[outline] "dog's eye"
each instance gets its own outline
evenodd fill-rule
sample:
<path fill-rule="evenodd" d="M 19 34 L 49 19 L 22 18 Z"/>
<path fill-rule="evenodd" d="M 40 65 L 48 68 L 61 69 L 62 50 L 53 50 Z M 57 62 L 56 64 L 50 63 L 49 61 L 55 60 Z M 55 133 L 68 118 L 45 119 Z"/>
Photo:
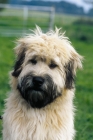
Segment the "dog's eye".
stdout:
<path fill-rule="evenodd" d="M 48 66 L 52 69 L 53 69 L 57 67 L 57 65 L 58 64 L 52 63 Z"/>
<path fill-rule="evenodd" d="M 37 62 L 37 60 L 33 59 L 31 59 L 30 62 L 31 63 L 35 65 Z"/>

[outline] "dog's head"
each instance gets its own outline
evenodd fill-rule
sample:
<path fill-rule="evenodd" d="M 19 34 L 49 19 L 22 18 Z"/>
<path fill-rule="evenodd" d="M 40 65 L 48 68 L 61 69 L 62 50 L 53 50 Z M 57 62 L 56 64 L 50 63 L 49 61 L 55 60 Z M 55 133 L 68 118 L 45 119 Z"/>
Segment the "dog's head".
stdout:
<path fill-rule="evenodd" d="M 55 28 L 55 32 L 51 31 L 47 32 L 49 33 L 44 34 L 38 26 L 37 28 L 34 32 L 34 33 L 19 40 L 18 43 L 17 48 L 16 46 L 15 51 L 17 56 L 17 60 L 15 64 L 14 69 L 12 73 L 13 79 L 13 81 L 16 81 L 16 87 L 15 87 L 20 93 L 25 100 L 33 107 L 39 108 L 43 107 L 52 102 L 58 97 L 61 96 L 64 89 L 70 89 L 74 88 L 74 78 L 76 74 L 76 70 L 77 68 L 81 68 L 82 66 L 81 62 L 82 58 L 75 50 L 71 45 L 67 38 L 62 34 L 60 33 L 59 29 Z"/>

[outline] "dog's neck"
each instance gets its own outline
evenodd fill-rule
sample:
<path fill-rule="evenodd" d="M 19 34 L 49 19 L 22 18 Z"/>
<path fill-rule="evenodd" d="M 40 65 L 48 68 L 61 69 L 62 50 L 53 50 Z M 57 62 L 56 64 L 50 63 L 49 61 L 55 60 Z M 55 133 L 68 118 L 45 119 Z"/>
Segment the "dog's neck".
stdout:
<path fill-rule="evenodd" d="M 50 114 L 52 114 L 54 112 L 54 113 L 60 111 L 58 112 L 62 111 L 61 112 L 63 111 L 59 109 L 63 109 L 63 106 L 65 110 L 68 110 L 68 105 L 70 110 L 70 105 L 72 109 L 74 94 L 74 89 L 70 90 L 64 90 L 61 96 L 55 99 L 54 102 L 51 103 L 44 107 L 40 109 L 36 108 L 33 108 L 29 105 L 31 104 L 29 104 L 23 99 L 22 98 L 19 92 L 19 91 L 15 94 L 16 91 L 14 90 L 12 94 L 10 95 L 10 99 L 14 108 L 16 107 L 17 109 L 20 104 L 20 109 L 26 114 L 28 114 L 27 111 L 32 114 L 32 112 L 37 112 L 35 113 L 37 116 L 38 112 L 39 114 L 43 114 L 44 115 L 43 113 L 47 114 L 47 113 L 49 114 L 49 110 L 51 112 L 53 112 L 51 113 Z M 64 94 L 64 99 L 62 95 Z M 16 99 L 17 97 L 17 101 Z"/>

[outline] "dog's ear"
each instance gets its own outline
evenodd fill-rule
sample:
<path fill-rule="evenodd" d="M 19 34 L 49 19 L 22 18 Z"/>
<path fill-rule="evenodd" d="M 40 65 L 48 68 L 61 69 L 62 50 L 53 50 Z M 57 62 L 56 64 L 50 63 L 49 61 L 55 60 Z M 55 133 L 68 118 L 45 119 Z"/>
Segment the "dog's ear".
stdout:
<path fill-rule="evenodd" d="M 75 51 L 71 53 L 71 57 L 72 56 L 69 61 L 65 66 L 66 82 L 65 80 L 65 88 L 68 89 L 74 88 L 74 81 L 76 73 L 77 68 L 78 69 L 81 69 L 82 67 L 82 56 L 81 56 L 74 50 Z"/>
<path fill-rule="evenodd" d="M 24 43 L 20 43 L 15 49 L 16 57 L 16 63 L 15 61 L 14 69 L 12 73 L 12 76 L 17 77 L 18 77 L 22 70 L 22 65 L 24 61 L 25 57 L 25 53 L 26 51 Z"/>

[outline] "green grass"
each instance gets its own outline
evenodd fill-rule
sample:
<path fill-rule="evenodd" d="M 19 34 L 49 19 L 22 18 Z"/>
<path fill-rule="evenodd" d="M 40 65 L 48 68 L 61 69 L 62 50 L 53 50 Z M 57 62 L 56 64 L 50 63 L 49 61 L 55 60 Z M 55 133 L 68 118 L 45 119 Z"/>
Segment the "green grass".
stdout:
<path fill-rule="evenodd" d="M 56 17 L 55 24 L 56 26 L 61 27 L 63 31 L 66 31 L 66 35 L 69 37 L 72 43 L 72 44 L 80 54 L 84 56 L 83 69 L 82 71 L 78 71 L 76 79 L 76 96 L 74 102 L 75 105 L 77 109 L 76 111 L 75 120 L 75 125 L 76 131 L 77 131 L 75 140 L 93 140 L 93 38 L 93 28 L 92 26 L 76 24 L 72 23 L 76 20 L 75 17 L 69 17 L 65 16 L 61 15 L 57 15 Z M 13 49 L 15 45 L 13 41 L 15 41 L 16 38 L 10 37 L 0 37 L 0 115 L 3 114 L 4 104 L 4 100 L 6 97 L 10 89 L 9 84 L 9 77 L 8 73 L 12 68 L 14 60 L 14 58 Z M 2 129 L 2 122 L 0 119 L 0 140 L 2 139 L 1 131 Z M 8 26 L 16 26 L 12 24 Z M 69 21 L 69 25 L 67 22 L 67 19 Z"/>
<path fill-rule="evenodd" d="M 13 65 L 14 58 L 13 56 L 13 52 L 12 47 L 13 49 L 14 44 L 13 42 L 14 38 L 10 38 L 0 37 L 0 115 L 4 114 L 3 113 L 4 104 L 4 100 L 6 97 L 7 93 L 10 89 L 9 84 L 9 78 L 8 74 L 11 69 Z M 0 119 L 0 138 L 1 136 L 1 129 L 2 127 L 1 126 L 2 122 Z"/>
<path fill-rule="evenodd" d="M 4 99 L 3 101 L 4 97 L 5 99 L 6 93 L 9 89 L 9 83 L 8 85 L 9 78 L 8 73 L 11 69 L 13 64 L 14 59 L 13 61 L 13 52 L 12 47 L 13 49 L 14 43 L 12 42 L 13 40 L 13 38 L 10 38 L 0 37 L 0 115 L 2 112 L 2 107 L 4 103 Z"/>
<path fill-rule="evenodd" d="M 93 51 L 93 46 L 90 42 L 90 45 L 87 41 L 87 43 L 81 42 L 74 42 L 73 45 L 74 43 L 76 47 L 79 51 L 84 57 L 85 58 L 84 62 L 83 66 L 84 65 L 83 71 L 80 71 L 79 70 L 77 79 L 76 84 L 76 96 L 75 101 L 77 108 L 75 124 L 77 132 L 76 139 L 77 140 L 89 140 L 87 139 L 92 140 L 93 138 L 93 113 L 92 109 L 93 99 L 93 76 L 92 78 L 93 72 L 93 67 L 92 63 L 93 57 L 92 53 Z"/>

